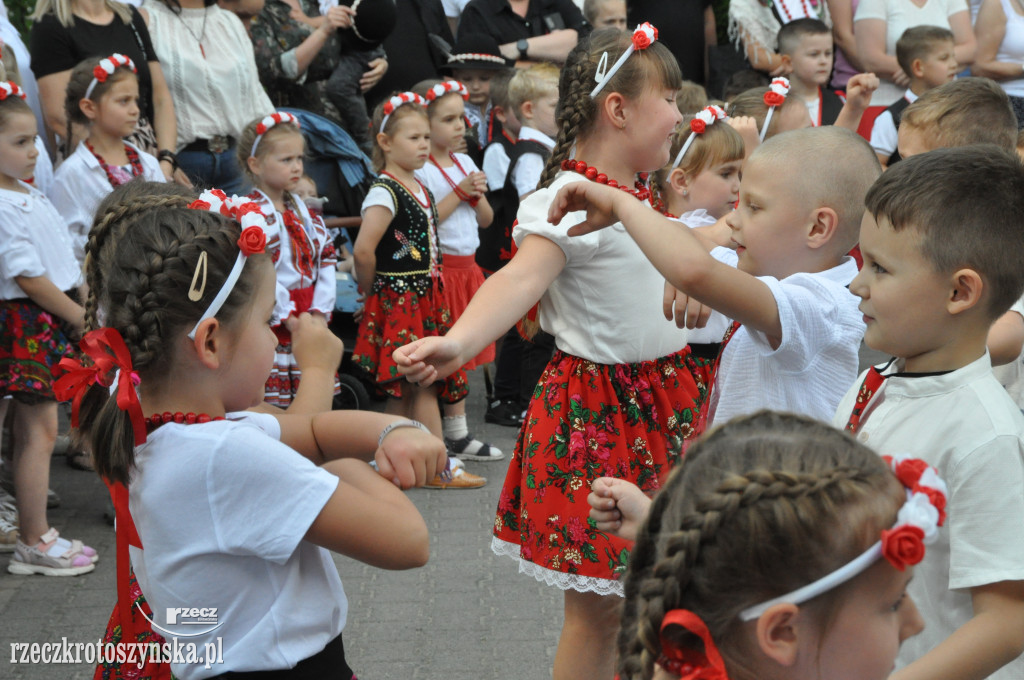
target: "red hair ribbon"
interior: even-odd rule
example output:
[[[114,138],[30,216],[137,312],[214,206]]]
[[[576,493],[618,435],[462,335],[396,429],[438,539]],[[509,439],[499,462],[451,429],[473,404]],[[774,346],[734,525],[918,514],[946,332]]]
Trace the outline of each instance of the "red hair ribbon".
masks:
[[[657,663],[668,672],[685,680],[728,680],[724,661],[716,646],[706,625],[694,612],[683,609],[673,609],[666,614],[661,625],[661,641],[662,653]],[[702,640],[705,649],[703,653],[679,646],[665,637],[666,628],[677,625],[695,634]]]

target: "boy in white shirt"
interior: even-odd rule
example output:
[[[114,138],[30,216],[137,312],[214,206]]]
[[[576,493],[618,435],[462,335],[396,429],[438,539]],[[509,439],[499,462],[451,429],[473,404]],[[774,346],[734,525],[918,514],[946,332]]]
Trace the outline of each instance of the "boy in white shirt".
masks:
[[[779,52],[784,66],[789,72],[788,76],[791,87],[789,95],[804,103],[808,110],[813,126],[830,125],[835,123],[845,103],[845,95],[827,87],[832,72],[834,49],[832,32],[828,25],[818,19],[802,18],[787,23],[779,30],[777,38]]]
[[[846,288],[858,269],[848,253],[856,241],[866,192],[882,170],[867,142],[849,130],[830,126],[786,132],[769,139],[749,157],[740,186],[739,207],[726,218],[735,252],[719,247],[710,253],[693,231],[650,210],[625,193],[587,181],[566,186],[552,204],[552,220],[570,211],[587,209],[587,221],[568,232],[576,235],[620,220],[648,258],[675,288],[741,324],[726,338],[710,399],[709,415],[714,424],[764,408],[792,411],[827,421],[857,374],[859,345],[865,328],[854,297]]]
[[[549,150],[547,154],[528,151],[519,155],[517,163],[509,168],[512,180],[518,192],[520,200],[536,189],[558,132],[555,115],[558,99],[558,87],[559,69],[551,63],[539,63],[516,73],[509,84],[509,104],[521,125],[518,135],[517,144],[527,140],[538,143]]]
[[[992,680],[1020,680],[1024,671],[1024,416],[993,376],[986,344],[990,327],[1024,293],[1024,273],[1018,260],[1024,248],[1024,166],[1016,156],[991,145],[941,149],[906,159],[887,171],[869,192],[859,241],[865,264],[849,289],[859,296],[867,325],[865,343],[896,358],[880,370],[870,368],[845,396],[832,421],[877,450],[918,457],[936,468],[948,485],[948,520],[908,588],[926,624],[922,634],[903,643],[893,680],[988,678]]]

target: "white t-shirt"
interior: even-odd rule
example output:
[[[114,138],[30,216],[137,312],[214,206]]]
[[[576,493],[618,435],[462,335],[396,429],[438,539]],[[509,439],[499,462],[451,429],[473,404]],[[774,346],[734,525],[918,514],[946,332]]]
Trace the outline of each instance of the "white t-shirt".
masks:
[[[561,187],[576,181],[588,181],[581,174],[563,171],[558,173],[550,186],[532,193],[521,203],[513,238],[518,247],[529,234],[543,236],[559,246],[566,258],[566,265],[540,300],[540,324],[543,330],[555,336],[556,347],[564,352],[602,364],[632,363],[652,360],[675,353],[686,345],[687,333],[662,315],[664,280],[626,231],[621,223],[583,236],[569,237],[565,231],[585,218],[584,212],[569,213],[558,226],[547,221],[549,203]]]
[[[474,255],[480,243],[476,211],[466,202],[460,200],[454,211],[438,225],[438,237],[442,253],[453,255]],[[445,177],[445,173],[456,185],[470,174],[479,170],[468,154],[454,153],[457,163],[442,170],[429,161],[420,169],[415,171],[415,175],[430,191],[438,203],[454,191]]]
[[[947,520],[934,544],[928,546],[924,560],[916,566],[914,578],[907,589],[926,623],[923,632],[903,642],[896,666],[904,666],[934,648],[974,615],[969,588],[1010,580],[1024,579],[1024,417],[992,374],[988,354],[955,371],[939,375],[895,376],[887,378],[861,417],[858,439],[880,453],[905,453],[923,459],[935,468],[948,485]],[[863,378],[863,373],[843,398],[832,422],[836,427],[845,428]],[[988,680],[1020,680],[1024,675],[1024,657],[1020,657],[990,676]],[[894,364],[883,373],[892,375],[900,369]]]
[[[1007,0],[1001,0],[1002,7],[1006,18],[1005,33],[997,51],[996,60],[1009,62],[1024,63],[1024,17],[1014,9],[1014,4]],[[1024,97],[1024,78],[1016,78],[1017,79],[1001,80],[999,84],[1009,96]]]
[[[1007,364],[993,367],[993,372],[996,378],[1019,407],[1024,408],[1024,352],[1013,361]],[[1024,298],[1014,304],[1009,311],[1024,317]]]
[[[26,293],[14,281],[15,276],[45,276],[60,290],[69,291],[81,282],[81,269],[75,258],[72,239],[60,215],[42,192],[23,182],[18,183],[28,194],[0,189],[0,299],[6,300],[26,297]]]
[[[802,414],[825,421],[830,421],[840,400],[856,377],[859,364],[858,352],[865,329],[862,315],[858,309],[859,299],[846,288],[858,272],[854,259],[846,256],[840,265],[819,273],[796,273],[780,281],[772,277],[758,277],[769,287],[778,306],[782,335],[780,346],[773,350],[764,334],[741,325],[725,347],[712,392],[709,413],[712,424],[721,424],[734,417],[767,408]],[[721,247],[712,252],[721,258],[728,254]]]
[[[857,30],[856,22],[867,19],[880,19],[886,23],[886,54],[896,57],[895,45],[906,29],[924,25],[935,26],[950,29],[949,17],[960,12],[968,12],[968,8],[964,0],[927,0],[923,7],[919,7],[910,0],[861,0],[854,15],[854,30]],[[872,94],[871,106],[888,106],[897,100],[902,94],[902,89],[890,81],[882,79],[879,88]]]
[[[885,109],[874,121],[870,140],[871,147],[879,154],[890,156],[898,149],[898,130],[891,112]],[[918,97],[908,88],[902,96],[910,103],[916,101]]]
[[[194,680],[231,671],[285,669],[319,652],[344,629],[348,604],[330,552],[302,539],[337,487],[339,479],[278,441],[280,431],[276,419],[265,414],[245,414],[242,421],[219,421],[201,425],[165,424],[150,434],[147,442],[136,449],[136,466],[129,487],[129,506],[144,549],[131,548],[131,560],[140,586],[160,627],[180,634],[204,633],[187,639],[199,647],[223,638],[223,663],[204,669],[202,664],[171,664],[172,673],[183,680]],[[167,608],[216,608],[217,627],[211,630],[198,625],[168,624]]]
[[[457,19],[460,15],[470,0],[442,0],[442,4],[444,11],[446,17]]]
[[[489,190],[494,191],[500,191],[504,186],[510,163],[510,159],[502,143],[498,142],[493,142],[485,148],[482,164],[487,180]]]
[[[688,330],[688,344],[716,344],[721,342],[732,321],[719,312],[712,311],[707,323],[703,328]],[[714,225],[717,220],[709,215],[704,208],[684,213],[676,220],[691,228],[695,228]],[[736,252],[727,248],[716,249],[716,259],[735,268],[737,261]]]
[[[528,193],[536,190],[547,160],[538,153],[523,153],[512,170],[514,184],[520,197]],[[520,131],[519,140],[531,140],[539,142],[549,149],[553,149],[555,141],[542,132],[524,125]]]
[[[60,164],[55,173],[50,198],[67,225],[73,239],[76,257],[80,265],[84,261],[85,249],[96,211],[101,201],[114,190],[105,171],[93,153],[86,147],[84,142],[80,142],[73,153]],[[143,176],[146,181],[165,182],[165,177],[156,158],[129,143],[125,142],[137,152],[143,169]]]

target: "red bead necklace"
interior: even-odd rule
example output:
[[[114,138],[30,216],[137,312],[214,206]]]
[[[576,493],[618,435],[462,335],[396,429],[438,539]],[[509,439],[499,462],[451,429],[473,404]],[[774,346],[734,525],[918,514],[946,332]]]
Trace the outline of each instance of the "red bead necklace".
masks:
[[[620,184],[614,179],[609,179],[605,173],[600,173],[595,167],[587,165],[583,160],[566,159],[560,164],[563,170],[576,172],[583,175],[588,179],[601,184],[605,184],[613,188],[618,188],[632,195],[641,201],[649,201],[653,195],[645,182],[647,175],[641,172],[640,177],[635,183],[635,190]]]
[[[457,184],[437,162],[432,153],[429,157],[430,162],[435,165],[461,201],[468,203],[471,207],[475,207],[479,201],[479,197],[470,195],[460,188]],[[449,156],[454,164],[465,177],[469,175],[462,166],[455,155],[449,151]]]
[[[105,172],[108,180],[112,187],[116,188],[122,183],[112,172],[108,163],[98,154],[87,139],[84,143],[88,149],[94,156]],[[137,177],[143,174],[144,170],[138,154],[130,145],[126,144],[124,146],[131,170],[132,177]]]
[[[162,425],[167,423],[190,424],[201,424],[216,421],[226,420],[223,416],[212,417],[204,413],[197,414],[192,412],[187,413],[177,412],[173,413],[169,412],[164,412],[151,415],[145,419],[147,433],[150,433]]]
[[[419,179],[415,180],[421,189],[424,197],[424,201],[420,201],[416,194],[409,190],[405,183],[403,182],[391,173],[382,169],[381,174],[386,176],[399,183],[416,201],[420,205],[427,211],[430,207],[430,195],[427,189]]]

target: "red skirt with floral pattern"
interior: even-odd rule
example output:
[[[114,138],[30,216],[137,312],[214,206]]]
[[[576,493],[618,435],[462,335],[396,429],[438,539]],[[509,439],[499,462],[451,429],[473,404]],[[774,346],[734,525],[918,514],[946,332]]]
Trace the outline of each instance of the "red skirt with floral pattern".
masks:
[[[401,398],[404,379],[392,357],[393,351],[422,337],[442,335],[448,332],[452,321],[446,298],[442,288],[436,281],[428,294],[421,295],[409,290],[399,293],[387,288],[367,297],[352,357],[353,364],[361,368],[390,398]],[[456,403],[468,395],[465,370],[460,369],[440,383],[439,397],[446,403]]]
[[[676,353],[653,361],[617,365],[597,364],[556,350],[538,384],[525,416],[499,502],[492,545],[495,552],[519,558],[520,570],[559,588],[603,594],[622,594],[619,578],[627,566],[631,543],[598,531],[590,520],[587,499],[592,481],[602,476],[624,478],[650,493],[658,488],[678,461],[684,442],[700,434],[696,428],[700,395],[686,362],[688,347]]]
[[[52,371],[72,347],[61,326],[59,319],[29,300],[2,300],[0,304],[0,369],[0,395],[12,395],[17,399],[35,403],[55,400],[52,386],[54,379]]]

